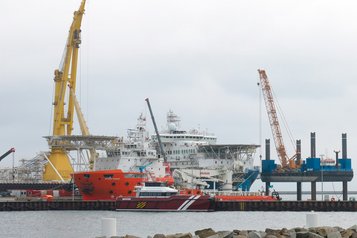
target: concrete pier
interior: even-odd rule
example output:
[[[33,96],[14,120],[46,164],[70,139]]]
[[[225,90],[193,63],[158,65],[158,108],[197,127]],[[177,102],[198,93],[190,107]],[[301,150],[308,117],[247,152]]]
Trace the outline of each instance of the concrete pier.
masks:
[[[357,212],[357,201],[214,201],[214,211],[312,211],[310,210],[319,211],[342,211]],[[0,211],[32,211],[55,210],[107,210],[116,211],[116,201],[25,201],[21,202],[15,201],[17,202],[0,202]],[[139,208],[138,211],[143,212]]]

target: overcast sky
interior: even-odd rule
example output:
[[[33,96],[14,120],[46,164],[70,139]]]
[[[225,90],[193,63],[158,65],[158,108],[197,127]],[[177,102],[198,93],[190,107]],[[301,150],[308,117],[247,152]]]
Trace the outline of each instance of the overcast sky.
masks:
[[[160,129],[166,125],[166,113],[170,109],[182,117],[182,128],[200,127],[216,134],[220,143],[259,144],[259,107],[258,68],[266,69],[277,99],[284,113],[295,139],[302,139],[303,158],[309,156],[309,134],[314,130],[317,134],[317,155],[323,154],[333,157],[333,150],[341,149],[341,133],[348,132],[348,155],[355,159],[357,155],[357,116],[356,105],[357,25],[357,1],[285,1],[191,0],[169,1],[165,0],[97,1],[88,0],[82,26],[82,37],[77,94],[92,134],[126,136],[126,129],[135,126],[138,115],[143,112],[149,117],[144,98],[149,97]],[[80,0],[55,1],[51,0],[0,0],[0,30],[1,34],[0,55],[0,109],[0,155],[12,147],[16,148],[16,159],[35,157],[37,153],[48,149],[46,141],[42,137],[51,134],[51,120],[53,89],[53,72],[59,65],[73,13],[79,6]],[[263,128],[262,138],[272,138],[266,111],[263,106],[262,124]],[[289,154],[293,154],[287,134],[283,131]],[[2,166],[11,165],[11,158],[1,161]],[[149,120],[150,132],[154,132]],[[76,125],[75,134],[80,132]]]

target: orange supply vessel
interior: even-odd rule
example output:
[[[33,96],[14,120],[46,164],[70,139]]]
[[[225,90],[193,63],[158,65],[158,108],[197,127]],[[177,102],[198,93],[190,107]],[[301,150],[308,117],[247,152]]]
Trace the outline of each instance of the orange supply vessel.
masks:
[[[279,196],[278,192],[274,191],[271,196],[260,194],[262,193],[253,193],[255,192],[247,193],[219,193],[214,195],[216,201],[278,201],[282,199]]]
[[[140,186],[143,182],[147,180],[147,176],[145,173],[137,172],[124,172],[118,168],[114,170],[86,171],[87,172],[77,172],[72,175],[74,182],[77,186],[81,195],[82,195],[83,200],[115,200],[119,197],[136,196],[136,192],[135,187]]]

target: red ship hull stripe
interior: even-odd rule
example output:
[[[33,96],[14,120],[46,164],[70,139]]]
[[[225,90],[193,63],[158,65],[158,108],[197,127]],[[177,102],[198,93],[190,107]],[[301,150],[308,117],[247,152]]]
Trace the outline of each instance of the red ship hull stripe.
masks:
[[[182,210],[184,211],[188,209],[200,196],[201,195],[196,195],[198,196],[193,196],[195,197],[191,198],[192,196],[188,199],[188,203],[187,200],[185,203],[187,204],[185,205],[181,208],[181,207],[177,210]]]
[[[193,195],[189,197],[177,210],[181,210],[186,204],[190,202],[190,200],[195,196]]]

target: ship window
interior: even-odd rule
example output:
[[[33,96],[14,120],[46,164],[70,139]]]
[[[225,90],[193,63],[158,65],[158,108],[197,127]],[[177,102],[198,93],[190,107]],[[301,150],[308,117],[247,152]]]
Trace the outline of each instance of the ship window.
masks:
[[[104,174],[104,178],[113,178],[113,174]]]
[[[127,178],[141,178],[145,177],[145,174],[124,174],[124,177]]]
[[[160,192],[144,192],[140,193],[140,196],[145,197],[161,196],[168,196],[173,195],[176,193],[172,193],[166,192],[168,193]]]
[[[84,174],[83,177],[86,178],[90,178],[90,174]]]

